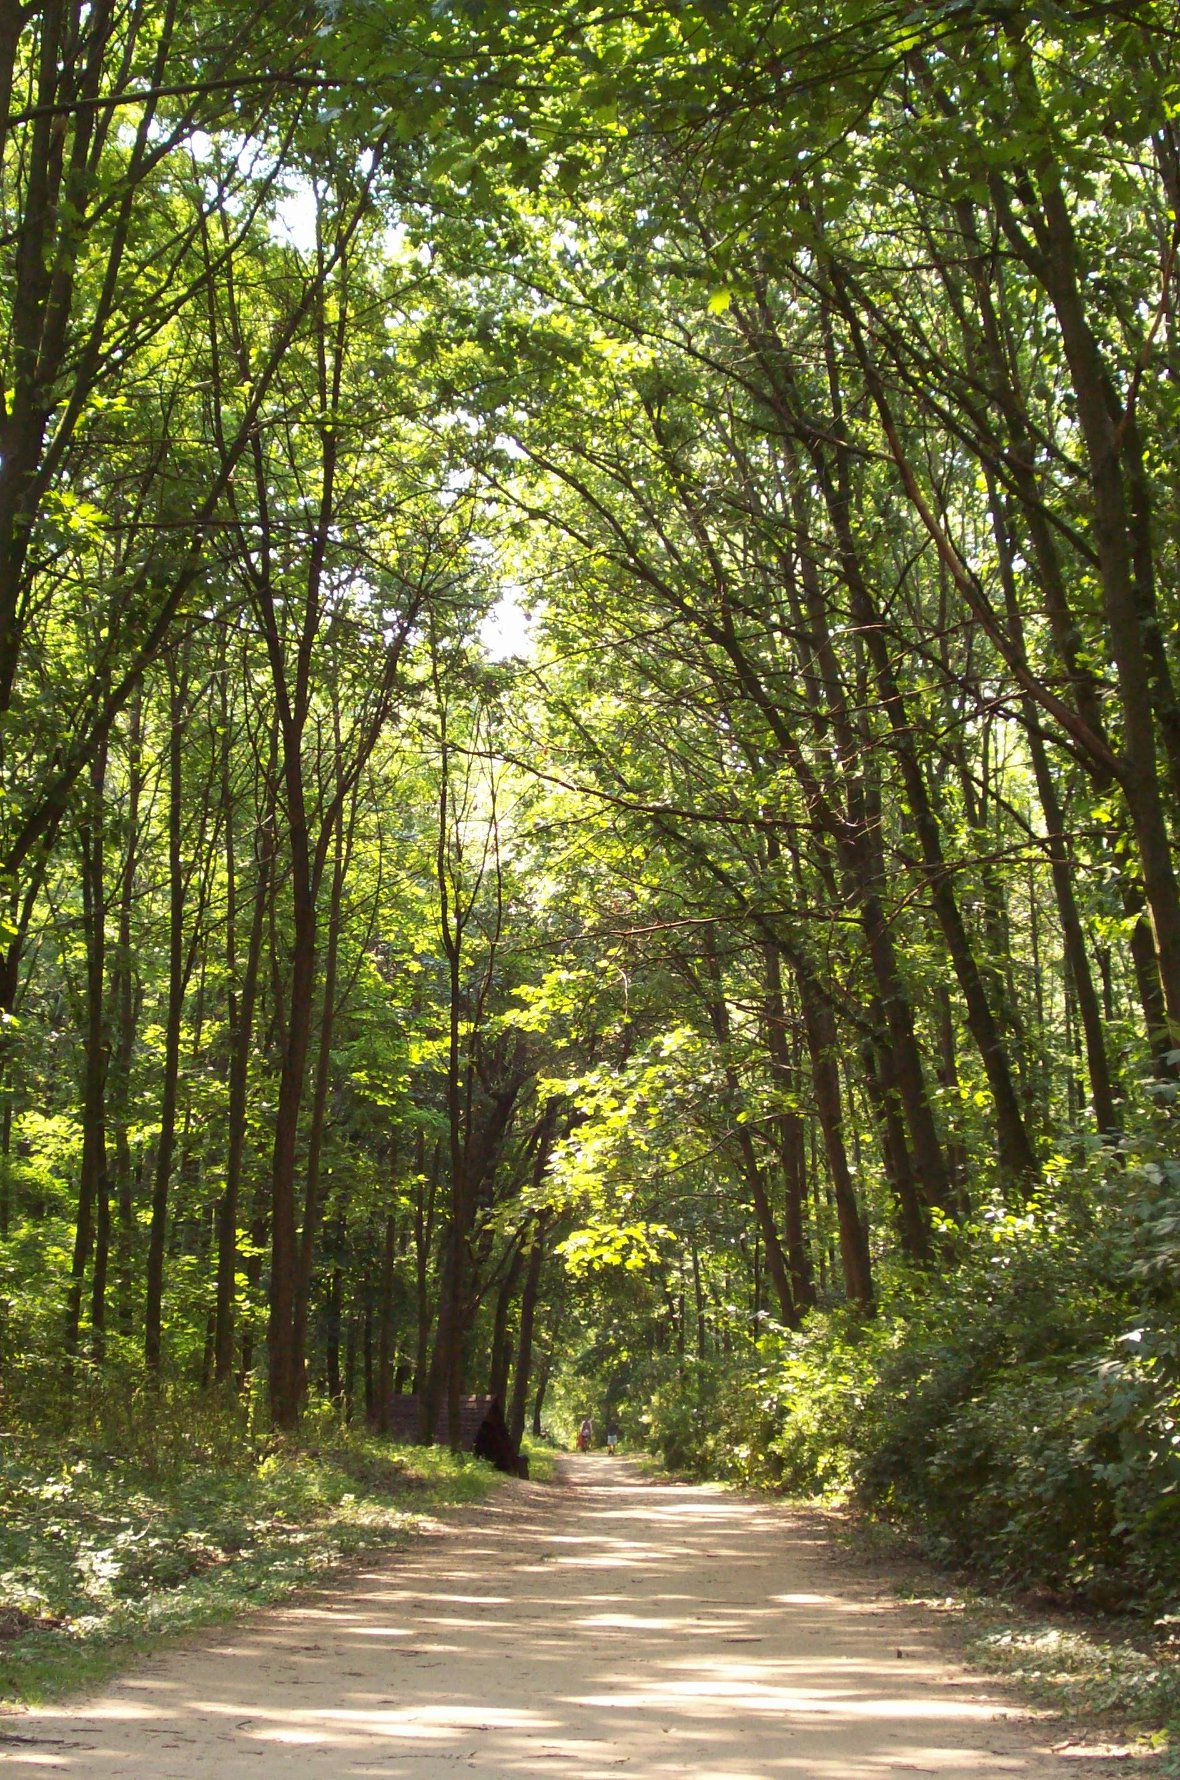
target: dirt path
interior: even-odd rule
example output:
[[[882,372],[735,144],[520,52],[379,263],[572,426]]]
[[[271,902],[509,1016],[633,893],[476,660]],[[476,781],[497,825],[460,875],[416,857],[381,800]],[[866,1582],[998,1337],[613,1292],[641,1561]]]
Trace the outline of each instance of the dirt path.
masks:
[[[805,1516],[713,1489],[653,1482],[624,1460],[565,1459],[560,1486],[511,1485],[490,1504],[404,1554],[384,1557],[336,1588],[160,1656],[95,1700],[0,1719],[0,1766],[95,1780],[354,1780],[432,1780],[469,1768],[491,1776],[693,1776],[693,1780],[873,1780],[873,1776],[930,1774],[977,1780],[1008,1774],[1043,1780],[1079,1772],[1046,1749],[1048,1733],[954,1668],[921,1612],[878,1597],[834,1555]]]

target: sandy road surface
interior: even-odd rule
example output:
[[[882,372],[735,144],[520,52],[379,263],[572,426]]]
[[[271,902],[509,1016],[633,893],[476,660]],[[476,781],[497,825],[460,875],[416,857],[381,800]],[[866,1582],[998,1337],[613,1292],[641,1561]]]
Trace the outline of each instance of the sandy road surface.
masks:
[[[490,1776],[693,1776],[695,1780],[861,1780],[913,1774],[1042,1780],[1079,1773],[1046,1750],[1047,1731],[996,1700],[940,1653],[929,1621],[848,1577],[807,1517],[712,1489],[649,1481],[626,1460],[567,1458],[559,1486],[510,1485],[494,1501],[401,1555],[388,1555],[327,1592],[169,1651],[93,1700],[0,1719],[0,1764],[19,1773],[144,1780],[433,1780],[470,1768]]]

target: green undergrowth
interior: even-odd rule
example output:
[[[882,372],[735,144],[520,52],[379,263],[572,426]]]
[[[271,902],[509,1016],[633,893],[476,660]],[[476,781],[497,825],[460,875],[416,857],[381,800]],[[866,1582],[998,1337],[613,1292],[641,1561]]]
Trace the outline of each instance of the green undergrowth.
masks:
[[[651,1392],[648,1427],[650,1444],[672,1468],[816,1500],[841,1501],[910,1537],[928,1560],[1008,1599],[1040,1599],[1084,1615],[1122,1619],[1137,1635],[1111,1642],[1074,1627],[1000,1628],[982,1635],[978,1652],[1006,1672],[1067,1690],[1155,1729],[1180,1721],[1180,1682],[1173,1639],[1180,1611],[1180,1175],[1169,1132],[1141,1135],[1116,1154],[1099,1149],[1056,1161],[1044,1193],[1015,1208],[987,1202],[970,1228],[945,1235],[954,1263],[936,1277],[882,1264],[877,1314],[867,1318],[836,1307],[812,1314],[802,1331],[766,1330],[743,1351],[686,1364]]]
[[[772,1330],[745,1350],[682,1369],[652,1394],[650,1442],[670,1465],[803,1496],[844,1496],[914,1536],[932,1558],[1007,1586],[1045,1590],[1092,1609],[1167,1618],[1180,1608],[1180,1165],[1146,1143],[1139,1154],[1101,1152],[1074,1165],[1044,1195],[1014,1210],[987,1204],[971,1229],[955,1233],[956,1265],[937,1277],[883,1266],[878,1311],[867,1319],[840,1307],[813,1314],[800,1332]]]
[[[1059,1608],[1051,1610],[969,1587],[932,1599],[924,1588],[902,1591],[926,1605],[955,1616],[967,1660],[1013,1685],[1028,1702],[1059,1715],[1084,1744],[1116,1742],[1142,1753],[1154,1750],[1159,1758],[1158,1772],[1180,1777],[1180,1642],[1170,1621],[1151,1626],[1128,1616],[1102,1617]]]
[[[551,1483],[556,1476],[558,1452],[550,1442],[538,1439],[526,1434],[521,1441],[520,1451],[528,1460],[530,1482]]]
[[[1004,1604],[989,1602],[968,1611],[966,1648],[971,1661],[1015,1683],[1034,1701],[1090,1726],[1114,1726],[1123,1738],[1141,1733],[1161,1750],[1164,1772],[1180,1776],[1180,1753],[1175,1736],[1180,1726],[1180,1650],[1172,1640],[1157,1641],[1087,1623],[1084,1619],[1045,1621],[1025,1614],[1016,1618]]]
[[[94,1684],[134,1651],[155,1645],[162,1637],[225,1620],[249,1608],[282,1599],[365,1551],[402,1543],[439,1507],[478,1500],[496,1484],[498,1474],[481,1461],[434,1448],[400,1447],[329,1421],[312,1422],[296,1441],[253,1441],[230,1415],[201,1414],[191,1402],[164,1400],[151,1413],[140,1407],[133,1435],[120,1450],[98,1425],[64,1434],[18,1427],[0,1435],[0,1699],[24,1703]]]

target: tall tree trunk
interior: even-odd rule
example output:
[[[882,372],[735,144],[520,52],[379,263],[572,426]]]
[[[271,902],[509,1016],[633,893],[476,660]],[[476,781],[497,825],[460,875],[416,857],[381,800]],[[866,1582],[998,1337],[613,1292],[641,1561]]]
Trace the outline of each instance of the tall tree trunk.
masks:
[[[445,1095],[450,1172],[449,1218],[439,1282],[439,1305],[434,1350],[421,1405],[421,1436],[426,1440],[432,1439],[440,1403],[444,1406],[448,1443],[456,1451],[460,1443],[460,1402],[471,1217],[471,1132],[469,1098],[463,1090],[471,1069],[470,1049],[464,1045],[464,1015],[462,973],[466,920],[471,911],[455,878],[451,847],[455,815],[452,802],[451,759],[445,704],[437,699],[441,729],[435,870],[439,899],[440,934],[447,963],[448,1008]],[[437,652],[434,659],[436,697],[439,691]]]
[[[850,1302],[866,1310],[873,1304],[873,1286],[867,1234],[860,1214],[844,1142],[842,1105],[836,1055],[836,1033],[833,1015],[804,971],[796,973],[796,981],[806,1029],[816,1103],[835,1198],[841,1261],[846,1294]]]
[[[1106,1049],[1102,1012],[1093,980],[1080,914],[1074,892],[1073,867],[1063,814],[1041,737],[1030,727],[1027,740],[1047,832],[1047,845],[1066,962],[1076,998],[1087,1062],[1094,1119],[1099,1133],[1116,1136],[1122,1124],[1116,1109],[1108,1055]]]
[[[268,1395],[271,1420],[276,1428],[292,1429],[298,1421],[301,1381],[296,1375],[295,1312],[299,1263],[295,1209],[295,1183],[300,1112],[304,1092],[315,986],[317,939],[315,906],[298,734],[283,734],[284,771],[287,785],[286,825],[289,852],[293,926],[286,1022],[271,1164],[271,1267],[268,1326]]]
[[[149,1373],[158,1374],[162,1356],[162,1311],[168,1210],[175,1140],[179,1076],[180,1043],[185,987],[183,956],[185,888],[182,854],[183,743],[186,724],[185,702],[188,678],[174,661],[170,669],[168,761],[169,777],[168,828],[169,896],[169,976],[160,1125],[152,1196],[147,1267],[144,1331],[144,1357]]]
[[[10,1233],[11,1205],[11,1174],[10,1167],[12,1124],[12,1089],[6,1061],[0,1076],[0,1239],[7,1240]]]
[[[545,1255],[546,1217],[542,1214],[536,1218],[529,1251],[528,1266],[522,1297],[516,1356],[508,1421],[509,1434],[515,1447],[519,1447],[525,1425],[528,1391],[532,1368],[533,1339],[536,1310]]]
[[[331,1049],[335,1024],[344,886],[351,854],[351,819],[347,836],[342,812],[334,827],[332,877],[330,886],[321,999],[321,1013],[316,1064],[308,1129],[304,1203],[299,1250],[299,1266],[295,1307],[295,1366],[299,1375],[302,1395],[305,1388],[305,1353],[314,1257],[322,1207],[320,1179],[324,1131],[331,1080]]]
[[[834,781],[820,778],[801,744],[790,716],[779,706],[737,632],[731,609],[724,607],[721,622],[711,627],[716,641],[728,657],[736,673],[742,694],[765,722],[797,782],[818,829],[828,834],[850,897],[854,898],[887,1027],[916,1171],[929,1204],[953,1213],[953,1194],[933,1114],[911,1006],[880,891],[881,875],[875,830],[864,818],[862,789],[854,763],[861,746],[838,689],[838,666],[828,673],[825,684],[831,695],[830,721],[836,740],[836,760],[843,768]],[[817,721],[826,722],[825,712],[816,706]]]
[[[935,991],[938,1027],[938,1079],[945,1103],[957,1107],[961,1099],[951,995],[944,981],[937,985]],[[968,1156],[961,1134],[948,1138],[947,1159],[961,1219],[970,1215],[971,1202],[967,1186]]]
[[[1013,223],[1011,209],[995,182],[998,215],[1012,246],[1047,291],[1057,317],[1088,460],[1093,537],[1111,653],[1115,664],[1123,728],[1123,751],[1119,777],[1137,842],[1172,1046],[1180,1046],[1180,899],[1161,793],[1155,728],[1158,700],[1144,632],[1146,592],[1132,537],[1133,509],[1123,471],[1129,428],[1105,369],[1101,349],[1086,314],[1074,231],[1047,135],[1035,169],[1041,208],[1030,218],[1037,235],[1037,249],[1030,254],[1027,234]],[[1026,44],[1021,46],[1013,75],[1034,119],[1040,110]]]
[[[452,1215],[447,1226],[438,1281],[438,1311],[432,1355],[426,1378],[426,1389],[420,1393],[420,1438],[427,1443],[433,1440],[441,1409],[449,1443],[456,1451],[460,1443],[459,1408],[461,1395],[462,1329],[462,1307],[467,1269],[466,1236],[455,1214],[452,1199]]]
[[[904,986],[886,913],[877,894],[861,884],[861,921],[876,979],[877,991],[888,1034],[894,1075],[907,1124],[915,1174],[927,1204],[953,1217],[955,1210],[953,1191],[931,1105],[910,999]]]
[[[920,1263],[928,1262],[931,1252],[930,1235],[924,1209],[914,1177],[895,1083],[890,1066],[887,1046],[867,1042],[861,1050],[864,1066],[863,1079],[879,1127],[885,1174],[896,1200],[898,1215],[898,1231],[902,1251],[909,1260]]]
[[[941,832],[915,745],[915,730],[893,663],[882,618],[861,563],[853,517],[852,470],[849,451],[841,441],[835,448],[835,472],[829,468],[824,447],[814,440],[812,459],[839,544],[841,564],[850,593],[852,610],[871,663],[876,689],[886,718],[932,904],[964,1000],[967,1022],[984,1066],[995,1110],[1000,1165],[1012,1180],[1028,1185],[1037,1175],[1036,1159],[1024,1125],[1007,1051],[964,924],[943,850]],[[902,1052],[897,1059],[897,1073],[915,1148],[915,1158],[933,1204],[954,1211],[942,1154],[922,1107],[911,1096],[910,1038],[902,1033]],[[833,672],[839,673],[828,632],[827,612],[810,558],[802,571],[811,626],[820,625]],[[894,1045],[899,1041],[886,982],[878,973]],[[839,401],[835,353],[827,329],[830,382]]]
[[[373,1329],[373,1300],[372,1273],[366,1276],[364,1288],[364,1307],[362,1337],[362,1360],[365,1419],[367,1424],[371,1426],[374,1420],[376,1407]]]
[[[96,1359],[102,1357],[105,1316],[106,1245],[109,1223],[104,1208],[107,1198],[105,1114],[105,1091],[107,1064],[104,1009],[105,969],[104,801],[106,748],[97,751],[89,777],[86,817],[81,832],[83,906],[86,948],[85,981],[85,1046],[82,1115],[83,1139],[75,1236],[67,1301],[65,1343],[67,1358],[72,1360],[78,1349],[85,1273],[90,1259],[96,1212],[101,1246],[94,1279],[99,1288],[91,1301],[98,1311],[98,1323],[91,1330]]]
[[[134,1328],[133,1269],[135,1239],[134,1203],[136,1180],[129,1139],[131,1116],[131,1077],[136,1031],[135,985],[132,946],[132,925],[140,842],[140,803],[144,782],[142,752],[143,695],[139,687],[130,703],[126,749],[127,805],[124,849],[118,884],[117,938],[112,987],[116,1032],[111,1071],[110,1095],[114,1145],[116,1217],[116,1313],[120,1334],[130,1337]]]
[[[1119,1126],[1099,1004],[1092,979],[1080,913],[1074,891],[1074,869],[1060,801],[1033,702],[1026,694],[1021,705],[1027,744],[1046,827],[1048,853],[1067,967],[1073,980],[1084,1039],[1095,1121],[1101,1134],[1116,1134]],[[1024,641],[1010,539],[997,496],[992,490],[991,507],[1010,627],[1015,641],[1023,653]]]
[[[225,1184],[217,1214],[217,1262],[214,1328],[214,1381],[225,1385],[233,1378],[235,1341],[235,1304],[238,1255],[237,1232],[240,1194],[247,1128],[247,1098],[254,1020],[276,846],[274,805],[270,798],[268,772],[266,801],[255,844],[255,881],[246,957],[240,985],[234,983],[237,961],[236,920],[236,890],[232,844],[232,809],[225,807],[228,885],[226,925],[230,1052],[227,1117]],[[271,771],[274,763],[274,747],[272,743]]]
[[[707,1009],[721,1058],[726,1083],[727,1113],[731,1126],[730,1138],[738,1153],[746,1186],[751,1196],[766,1252],[767,1266],[774,1286],[782,1322],[789,1327],[798,1327],[801,1319],[793,1294],[790,1273],[780,1240],[764,1176],[748,1126],[741,1118],[743,1110],[741,1087],[732,1058],[730,1020],[715,949],[710,938],[704,942],[708,984],[706,996]]]
[[[261,1181],[256,1184],[251,1211],[250,1236],[250,1248],[244,1268],[250,1300],[254,1300],[262,1281],[263,1261],[269,1234],[269,1203],[268,1184]],[[250,1389],[255,1347],[253,1319],[250,1319],[241,1332],[239,1368],[237,1389],[239,1396]]]
[[[497,1294],[490,1345],[490,1363],[487,1387],[487,1394],[504,1402],[506,1395],[512,1360],[512,1345],[509,1327],[509,1313],[519,1285],[524,1265],[524,1242],[517,1238]]]
[[[378,1433],[388,1434],[390,1426],[390,1412],[393,1389],[394,1343],[394,1277],[396,1246],[396,1214],[392,1210],[385,1215],[379,1290],[379,1302],[375,1413],[374,1422]]]
[[[106,1300],[110,1250],[110,1183],[106,1165],[106,1156],[104,1143],[95,1192],[95,1253],[91,1292],[91,1355],[96,1363],[102,1363],[106,1353]]]
[[[534,1436],[539,1439],[543,1436],[542,1418],[543,1406],[551,1374],[553,1357],[560,1334],[563,1306],[559,1300],[555,1311],[547,1342],[541,1353],[534,1398],[531,1429]]]
[[[343,1391],[340,1358],[340,1335],[343,1312],[343,1268],[337,1263],[331,1268],[325,1314],[325,1379],[328,1398],[333,1404],[340,1405],[343,1400]],[[343,1232],[337,1229],[337,1241],[342,1240]]]
[[[417,1170],[415,1182],[414,1229],[416,1338],[414,1389],[421,1397],[427,1390],[433,1310],[429,1288],[429,1269],[441,1168],[441,1143],[432,1144],[429,1172],[425,1168],[425,1136],[420,1129],[417,1140]]]
[[[766,976],[766,1006],[765,1015],[767,1047],[782,1106],[776,1121],[785,1196],[784,1223],[792,1302],[801,1314],[815,1305],[815,1288],[806,1233],[806,1175],[802,1116],[796,1104],[798,1093],[797,1066],[789,1048],[780,959],[773,946],[763,946]]]
[[[355,1310],[348,1320],[346,1339],[343,1384],[345,1422],[350,1425],[354,1417],[356,1365],[358,1342],[358,1316]]]

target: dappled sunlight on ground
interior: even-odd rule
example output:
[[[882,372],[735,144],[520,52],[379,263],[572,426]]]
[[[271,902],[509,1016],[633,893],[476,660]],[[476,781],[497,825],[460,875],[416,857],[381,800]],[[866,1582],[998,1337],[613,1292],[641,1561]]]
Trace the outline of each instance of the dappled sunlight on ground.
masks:
[[[504,1776],[693,1776],[695,1780],[873,1780],[915,1772],[986,1780],[1005,1773],[1037,1780],[1069,1772],[1039,1745],[1037,1729],[948,1666],[922,1617],[846,1579],[808,1518],[715,1489],[651,1482],[623,1460],[590,1457],[565,1460],[560,1487],[514,1484],[456,1528],[359,1572],[336,1589],[155,1659],[98,1701],[0,1718],[0,1766],[85,1780],[245,1780],[428,1780],[463,1769]]]

